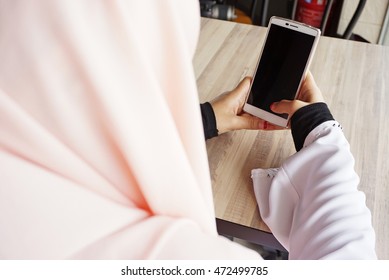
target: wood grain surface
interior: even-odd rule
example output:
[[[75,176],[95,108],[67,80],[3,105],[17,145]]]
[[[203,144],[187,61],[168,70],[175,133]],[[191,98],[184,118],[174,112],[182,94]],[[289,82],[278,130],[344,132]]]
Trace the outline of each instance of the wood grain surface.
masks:
[[[359,189],[365,192],[368,206],[372,213],[372,219],[376,234],[376,250],[380,259],[389,259],[389,83],[389,47],[330,38],[322,37],[310,68],[336,120],[341,123],[355,158],[355,168],[361,179]],[[251,169],[277,167],[289,156],[295,152],[290,130],[272,132],[256,131],[237,131],[224,134],[207,141],[207,148],[212,179],[216,216],[221,219],[269,232],[268,226],[261,220],[254,196],[250,175]],[[202,19],[200,36],[196,53],[193,62],[201,102],[209,101],[224,92],[233,89],[243,77],[252,75],[264,40],[266,28],[210,19]]]

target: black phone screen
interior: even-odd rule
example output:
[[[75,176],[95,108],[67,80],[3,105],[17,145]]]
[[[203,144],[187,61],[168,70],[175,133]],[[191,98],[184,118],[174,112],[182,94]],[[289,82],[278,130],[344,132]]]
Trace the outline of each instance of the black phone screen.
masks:
[[[285,99],[294,100],[300,81],[310,55],[311,50],[314,43],[315,37],[307,34],[273,24],[270,27],[265,44],[247,102],[247,103],[274,114],[270,109],[270,105],[275,102]],[[287,119],[287,114],[276,114],[281,117]]]

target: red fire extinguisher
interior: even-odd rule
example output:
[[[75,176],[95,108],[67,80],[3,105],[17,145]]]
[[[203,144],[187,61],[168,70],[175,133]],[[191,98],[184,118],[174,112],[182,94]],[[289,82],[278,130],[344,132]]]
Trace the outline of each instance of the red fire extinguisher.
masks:
[[[305,23],[314,27],[320,28],[323,16],[327,2],[326,0],[299,0],[298,5],[296,11],[296,20]]]

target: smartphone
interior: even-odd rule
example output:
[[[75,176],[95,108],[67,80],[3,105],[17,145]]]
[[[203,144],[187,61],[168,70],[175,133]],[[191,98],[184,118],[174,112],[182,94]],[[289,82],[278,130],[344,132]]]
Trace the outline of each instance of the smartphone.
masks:
[[[251,85],[250,92],[243,109],[246,112],[277,125],[284,127],[288,127],[289,117],[287,114],[277,114],[271,111],[270,106],[273,102],[277,102],[285,99],[292,100],[296,98],[307,71],[320,37],[320,30],[305,24],[278,17],[272,17],[270,20],[265,40]]]

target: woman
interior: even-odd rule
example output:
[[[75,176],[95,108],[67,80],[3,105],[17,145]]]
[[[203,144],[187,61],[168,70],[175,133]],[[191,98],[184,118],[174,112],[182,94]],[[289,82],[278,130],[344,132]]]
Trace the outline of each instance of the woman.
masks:
[[[54,259],[75,258],[102,259],[187,258],[260,258],[257,254],[216,235],[210,180],[192,61],[199,32],[199,1],[61,1],[43,0],[28,2],[2,0],[0,12],[0,158],[0,243],[0,259]],[[261,210],[273,232],[290,251],[291,258],[374,258],[374,236],[368,210],[357,188],[356,176],[352,169],[352,158],[342,133],[329,122],[317,126],[327,132],[318,138],[308,133],[305,142],[309,145],[289,160],[272,180],[259,180],[263,171],[254,171],[254,186],[262,207],[266,201],[268,206]],[[283,174],[289,174],[293,185],[300,168],[310,168],[309,162],[314,156],[332,163],[330,155],[345,158],[346,166],[337,166],[328,176],[340,169],[347,176],[340,186],[338,180],[320,181],[323,173],[312,170],[312,178],[294,190],[288,190],[290,183],[283,185]],[[280,102],[274,106],[274,111],[293,114],[304,102]],[[306,199],[314,197],[316,189],[329,199],[335,197],[337,204],[328,203],[326,199],[307,205]],[[280,211],[293,210],[293,216],[278,215],[279,211],[273,211],[280,202],[288,204]],[[328,154],[317,145],[335,147]],[[306,238],[312,241],[305,246],[300,242]],[[333,223],[342,225],[345,220],[348,226],[332,227]],[[215,100],[216,120],[220,111]],[[242,127],[229,126],[228,121],[225,130]],[[284,191],[294,194],[290,197],[282,195]],[[349,207],[359,210],[350,214]],[[308,78],[307,88],[314,83]],[[336,237],[337,242],[329,242]]]

